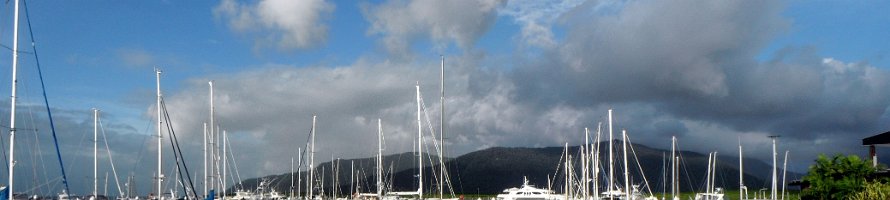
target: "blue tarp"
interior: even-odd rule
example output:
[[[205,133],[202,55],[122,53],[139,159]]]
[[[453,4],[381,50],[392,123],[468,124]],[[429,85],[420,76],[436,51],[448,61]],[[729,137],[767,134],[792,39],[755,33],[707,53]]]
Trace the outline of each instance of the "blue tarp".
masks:
[[[2,187],[0,187],[0,200],[8,200],[9,198],[9,194],[8,187],[4,186]]]
[[[210,190],[208,195],[207,196],[205,200],[214,200],[215,192],[214,190]],[[0,199],[1,200],[6,200],[4,199]]]

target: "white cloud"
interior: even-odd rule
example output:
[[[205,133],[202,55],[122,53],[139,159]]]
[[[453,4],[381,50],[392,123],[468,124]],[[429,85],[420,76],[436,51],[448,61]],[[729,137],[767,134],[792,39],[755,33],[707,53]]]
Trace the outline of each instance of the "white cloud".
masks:
[[[130,67],[137,68],[150,67],[155,61],[155,56],[142,49],[126,48],[128,49],[120,49],[116,52],[118,57],[123,65]]]
[[[372,24],[368,32],[372,34],[379,34],[383,36],[382,43],[390,53],[403,56],[409,54],[410,44],[416,39],[430,39],[441,49],[453,42],[458,46],[465,49],[472,48],[477,39],[487,31],[496,17],[496,9],[503,4],[504,0],[461,0],[449,1],[427,0],[406,1],[400,0],[391,0],[382,4],[369,7],[365,9],[365,17]]]
[[[322,44],[327,39],[328,27],[323,23],[323,19],[335,9],[334,5],[323,0],[301,0],[297,1],[285,0],[263,0],[253,5],[240,4],[234,0],[223,0],[213,11],[218,18],[223,18],[234,31],[245,33],[255,33],[254,38],[257,46],[272,46],[283,50],[295,48],[310,48]]]
[[[556,39],[551,29],[558,18],[575,7],[586,1],[583,0],[547,1],[533,1],[519,0],[517,1],[509,1],[506,6],[498,11],[500,15],[512,16],[516,24],[521,25],[521,39],[529,45],[544,48],[554,48],[557,44]]]

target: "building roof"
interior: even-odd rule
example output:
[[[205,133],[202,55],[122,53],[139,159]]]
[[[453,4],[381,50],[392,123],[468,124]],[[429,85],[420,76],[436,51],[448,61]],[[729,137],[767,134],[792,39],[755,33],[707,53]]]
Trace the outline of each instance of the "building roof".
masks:
[[[875,145],[886,144],[890,144],[890,131],[886,132],[869,137],[863,139],[862,141],[862,145]]]

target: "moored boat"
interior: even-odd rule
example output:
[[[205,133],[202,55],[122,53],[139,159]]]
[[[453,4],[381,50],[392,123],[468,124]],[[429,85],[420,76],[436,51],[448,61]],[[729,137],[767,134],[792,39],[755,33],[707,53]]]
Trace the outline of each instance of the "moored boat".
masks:
[[[551,190],[537,188],[530,184],[529,183],[526,177],[523,177],[523,185],[518,188],[509,188],[504,190],[502,194],[497,195],[497,200],[562,200],[564,196],[556,194]]]

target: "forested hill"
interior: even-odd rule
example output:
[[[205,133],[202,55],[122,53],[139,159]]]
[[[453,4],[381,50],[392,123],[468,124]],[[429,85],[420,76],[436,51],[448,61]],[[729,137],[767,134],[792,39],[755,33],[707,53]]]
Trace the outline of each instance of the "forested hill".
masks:
[[[496,194],[507,188],[520,186],[524,176],[537,187],[548,188],[548,177],[551,188],[561,193],[564,182],[564,147],[531,148],[511,147],[495,147],[466,154],[453,159],[446,158],[446,164],[455,193],[466,194]],[[628,154],[631,179],[634,184],[645,185],[638,166],[641,166],[652,192],[661,193],[666,182],[663,178],[664,154],[670,155],[668,150],[655,149],[642,145],[633,145],[633,153]],[[357,185],[362,192],[375,191],[375,157],[362,159],[340,160],[339,171],[339,182],[341,194],[346,194],[351,185]],[[416,176],[417,172],[415,156],[411,153],[394,154],[384,157],[384,169],[387,179],[394,191],[415,191],[417,186]],[[683,191],[703,190],[708,160],[707,154],[684,151],[680,153],[681,158],[679,183]],[[737,152],[727,152],[719,155],[717,163],[717,186],[733,190],[737,189],[739,184],[738,159]],[[752,192],[768,186],[771,174],[769,164],[753,159],[745,159],[745,183]],[[425,162],[424,175],[424,190],[437,187],[434,179],[438,174],[438,165],[430,165],[438,162],[434,156],[425,155],[425,158],[433,158],[433,162]],[[323,179],[325,193],[330,193],[334,181],[331,171],[331,162],[324,162],[315,169],[319,174],[324,170]],[[602,143],[600,157],[600,186],[605,187],[608,174],[607,143]],[[264,177],[271,180],[275,180],[274,185],[278,191],[287,192],[290,187],[291,173]],[[623,184],[623,162],[620,152],[615,151],[614,166],[615,184]],[[567,149],[574,164],[576,176],[580,177],[580,147],[574,146]],[[243,188],[250,189],[255,187],[259,179],[244,180]],[[356,178],[350,179],[351,163],[355,163]],[[789,172],[788,182],[802,175]],[[665,175],[670,180],[670,167]],[[302,180],[305,184],[306,176],[304,171]],[[616,145],[617,151],[621,145]],[[356,184],[350,184],[352,179]]]

